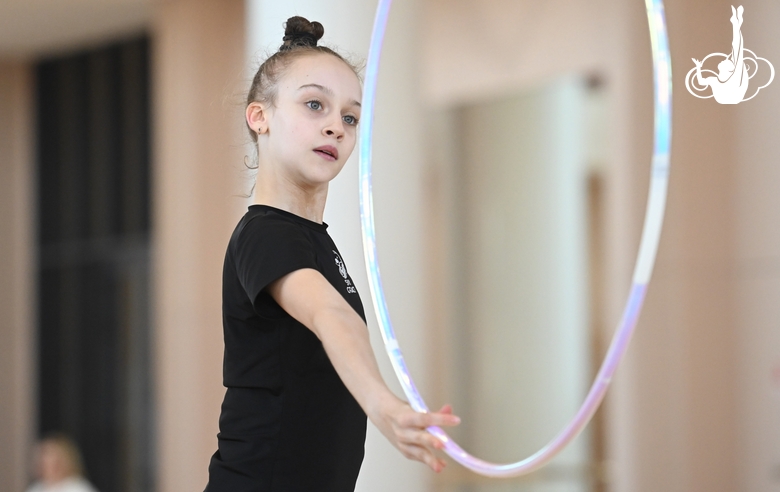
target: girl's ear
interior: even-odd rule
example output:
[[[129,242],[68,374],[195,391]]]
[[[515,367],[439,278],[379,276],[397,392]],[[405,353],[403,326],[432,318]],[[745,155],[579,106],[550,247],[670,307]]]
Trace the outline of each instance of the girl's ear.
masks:
[[[268,111],[265,104],[258,102],[251,102],[246,109],[246,120],[249,127],[259,135],[268,132]]]

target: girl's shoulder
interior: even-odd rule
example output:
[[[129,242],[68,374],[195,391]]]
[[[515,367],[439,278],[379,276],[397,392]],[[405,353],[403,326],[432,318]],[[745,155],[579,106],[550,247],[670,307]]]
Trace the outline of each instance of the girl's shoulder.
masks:
[[[305,234],[305,232],[313,231],[319,233],[327,234],[327,224],[323,223],[317,223],[296,215],[290,212],[265,205],[252,205],[238,224],[238,236],[242,235],[244,229],[254,234],[260,233],[265,234]]]
[[[262,237],[299,236],[303,235],[304,229],[294,219],[283,214],[278,213],[272,210],[251,210],[246,213],[237,226],[234,236],[234,241],[240,241],[253,238]]]

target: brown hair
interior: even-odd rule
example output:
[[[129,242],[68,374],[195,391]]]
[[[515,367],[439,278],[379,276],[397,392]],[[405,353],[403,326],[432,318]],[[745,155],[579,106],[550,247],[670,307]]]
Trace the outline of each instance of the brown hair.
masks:
[[[278,80],[294,60],[302,56],[322,53],[334,56],[348,65],[359,78],[360,68],[332,49],[325,46],[318,46],[317,42],[324,35],[324,27],[318,21],[311,22],[301,16],[294,16],[287,20],[282,44],[277,52],[270,56],[262,63],[254,77],[247,96],[247,106],[253,102],[261,102],[273,105],[275,99]],[[257,135],[247,124],[252,140],[257,141]]]

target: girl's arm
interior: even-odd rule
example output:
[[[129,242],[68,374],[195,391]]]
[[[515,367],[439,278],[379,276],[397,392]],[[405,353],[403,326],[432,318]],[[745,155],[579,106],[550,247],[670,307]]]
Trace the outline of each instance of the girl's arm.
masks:
[[[430,426],[450,426],[459,424],[459,418],[451,414],[451,407],[445,406],[437,413],[418,413],[392,393],[382,379],[370,343],[367,327],[361,318],[320,272],[312,269],[299,269],[270,284],[267,290],[280,306],[295,319],[311,330],[321,341],[332,364],[346,386],[370,419],[390,442],[408,458],[419,460],[439,472],[446,464],[431,451],[443,448],[443,443],[424,429]]]

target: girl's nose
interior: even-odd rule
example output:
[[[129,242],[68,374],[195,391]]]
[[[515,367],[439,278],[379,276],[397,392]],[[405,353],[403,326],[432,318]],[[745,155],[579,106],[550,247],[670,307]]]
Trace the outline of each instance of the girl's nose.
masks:
[[[328,125],[323,129],[323,133],[328,136],[335,136],[337,140],[341,140],[344,135],[344,128],[343,124],[339,118],[338,122],[333,122]]]

